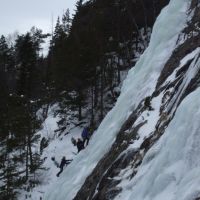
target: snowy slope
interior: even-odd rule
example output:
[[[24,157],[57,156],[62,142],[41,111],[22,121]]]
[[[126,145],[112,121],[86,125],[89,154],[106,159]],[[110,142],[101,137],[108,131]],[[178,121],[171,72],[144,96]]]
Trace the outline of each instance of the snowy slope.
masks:
[[[60,132],[55,133],[54,130],[58,129],[58,125],[57,123],[60,119],[58,115],[54,116],[55,111],[59,105],[55,104],[50,107],[47,118],[43,123],[43,127],[37,134],[42,139],[43,137],[49,140],[49,145],[44,149],[42,154],[42,158],[44,162],[42,166],[43,170],[36,170],[36,178],[40,183],[29,191],[22,190],[18,196],[18,199],[21,200],[27,199],[28,200],[34,200],[39,199],[47,192],[49,188],[49,184],[57,182],[58,178],[56,175],[60,170],[55,164],[59,164],[64,155],[67,159],[73,159],[76,155],[77,149],[71,142],[71,137],[74,137],[76,139],[81,137],[81,133],[82,129],[78,126],[74,128],[74,125],[68,126],[66,130],[59,135]],[[38,143],[35,150],[39,153],[40,146]],[[51,158],[54,157],[56,162],[54,163]],[[67,170],[67,167],[65,165],[64,170]]]
[[[136,65],[134,69],[130,70],[128,76],[123,85],[121,94],[115,106],[112,110],[105,118],[91,141],[87,149],[79,154],[63,173],[63,176],[59,178],[57,182],[49,185],[48,194],[44,196],[46,200],[61,200],[65,199],[69,200],[73,199],[85,181],[87,177],[92,171],[103,156],[108,152],[116,137],[122,125],[143,98],[152,94],[156,86],[157,80],[165,64],[178,44],[176,43],[181,32],[186,25],[187,19],[187,11],[190,1],[186,0],[171,0],[170,4],[164,9],[158,18],[153,29],[150,45],[145,52]],[[123,199],[119,195],[118,199]],[[148,130],[147,134],[151,132]],[[165,28],[167,23],[167,29]],[[127,193],[126,190],[124,195]]]

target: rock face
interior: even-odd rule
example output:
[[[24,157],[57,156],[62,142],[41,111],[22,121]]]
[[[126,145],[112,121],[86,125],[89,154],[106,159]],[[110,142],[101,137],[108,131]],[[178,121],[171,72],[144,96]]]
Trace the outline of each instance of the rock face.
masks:
[[[139,167],[142,162],[144,157],[148,151],[160,138],[165,132],[166,128],[173,118],[178,107],[185,97],[200,86],[200,68],[199,63],[200,52],[198,48],[200,45],[200,5],[198,0],[192,0],[188,14],[191,18],[187,23],[186,27],[179,36],[177,43],[178,45],[166,63],[157,82],[155,90],[151,96],[141,101],[138,106],[129,117],[127,121],[123,124],[113,145],[109,152],[101,159],[91,174],[86,180],[82,187],[74,198],[74,200],[112,200],[120,193],[122,189],[119,185],[121,181],[119,174],[128,167],[132,170],[132,173],[128,175],[127,179],[131,180],[137,173]],[[154,112],[154,108],[151,103],[161,98],[161,102],[159,110],[159,116],[156,122],[156,125],[153,131],[145,138],[138,148],[129,148],[130,144],[141,137],[138,133],[146,124],[150,123],[147,116]],[[192,199],[199,199],[200,197],[197,196]]]

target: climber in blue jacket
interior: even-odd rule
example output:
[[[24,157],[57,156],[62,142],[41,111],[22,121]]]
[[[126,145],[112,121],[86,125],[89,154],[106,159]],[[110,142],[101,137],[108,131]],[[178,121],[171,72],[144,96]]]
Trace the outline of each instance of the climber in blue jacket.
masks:
[[[89,134],[88,127],[85,127],[83,130],[81,135],[83,140],[84,146],[85,144],[86,141],[86,147],[88,145],[89,141]]]

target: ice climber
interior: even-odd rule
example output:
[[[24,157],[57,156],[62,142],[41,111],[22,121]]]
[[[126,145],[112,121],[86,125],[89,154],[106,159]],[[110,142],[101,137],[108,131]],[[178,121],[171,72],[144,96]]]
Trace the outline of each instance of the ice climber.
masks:
[[[85,127],[82,132],[81,137],[82,135],[84,146],[85,144],[86,141],[86,147],[88,145],[89,141],[89,134],[88,127]]]
[[[83,148],[84,150],[84,141],[82,141],[79,137],[76,143],[78,151],[78,154]]]
[[[65,156],[63,156],[63,157],[60,164],[60,170],[57,174],[56,176],[59,177],[59,176],[63,171],[64,166],[69,164],[72,160],[66,160]]]

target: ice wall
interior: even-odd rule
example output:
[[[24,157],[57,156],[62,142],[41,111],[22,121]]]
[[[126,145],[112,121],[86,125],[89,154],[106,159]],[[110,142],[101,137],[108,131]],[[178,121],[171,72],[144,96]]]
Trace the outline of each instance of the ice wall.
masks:
[[[186,97],[179,107],[172,122],[170,124],[165,133],[161,138],[149,151],[146,155],[141,166],[137,174],[130,182],[128,181],[121,182],[120,185],[123,189],[122,193],[120,193],[114,200],[155,200],[175,200],[179,199],[184,200],[189,200],[194,199],[200,196],[200,125],[199,121],[200,115],[200,104],[199,100],[200,96],[200,88]]]

